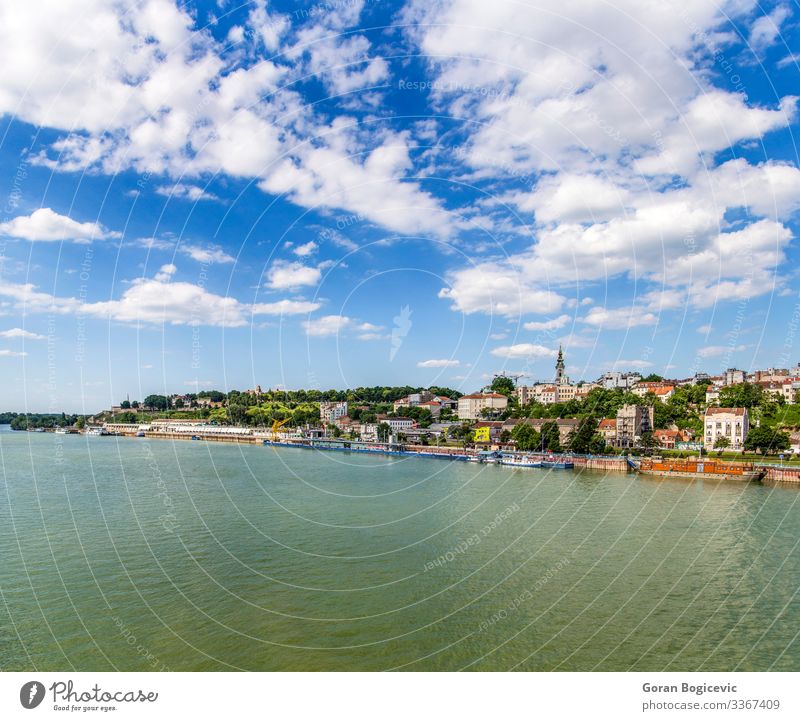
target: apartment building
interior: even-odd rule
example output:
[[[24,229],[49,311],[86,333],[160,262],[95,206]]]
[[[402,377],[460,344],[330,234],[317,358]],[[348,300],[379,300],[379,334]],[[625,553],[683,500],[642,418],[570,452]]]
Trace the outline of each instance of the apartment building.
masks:
[[[713,448],[717,440],[722,437],[727,438],[730,448],[734,450],[742,450],[749,430],[749,415],[746,408],[731,408],[709,407],[705,413],[704,422],[704,442],[707,449]]]

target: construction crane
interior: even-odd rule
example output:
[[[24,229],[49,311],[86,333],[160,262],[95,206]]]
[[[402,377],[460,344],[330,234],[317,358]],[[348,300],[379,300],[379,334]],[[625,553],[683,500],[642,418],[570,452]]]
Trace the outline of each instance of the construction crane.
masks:
[[[279,429],[291,420],[291,417],[288,417],[280,421],[273,419],[272,428],[272,441],[274,442],[278,440],[278,435],[277,433]]]

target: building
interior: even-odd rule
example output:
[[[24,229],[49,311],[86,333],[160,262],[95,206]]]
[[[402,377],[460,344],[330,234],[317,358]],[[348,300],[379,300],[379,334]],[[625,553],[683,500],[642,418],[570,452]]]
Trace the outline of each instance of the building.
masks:
[[[460,397],[458,404],[458,415],[460,419],[472,420],[476,420],[484,416],[480,413],[485,409],[490,409],[495,412],[499,413],[505,410],[508,404],[508,399],[505,395],[493,393],[478,393]]]
[[[442,407],[441,403],[434,400],[424,401],[417,406],[422,409],[427,409],[431,414],[434,419],[438,419],[440,415]]]
[[[348,403],[345,401],[334,401],[332,402],[320,402],[320,419],[325,424],[329,424],[343,417],[348,415]]]
[[[749,415],[746,408],[731,408],[709,407],[706,411],[704,421],[705,432],[704,441],[706,449],[712,449],[719,438],[728,438],[728,447],[734,450],[742,450],[749,430]]]
[[[617,423],[616,418],[603,418],[598,425],[598,432],[603,438],[608,445],[613,445],[616,443],[617,429]]]
[[[674,429],[660,429],[653,432],[653,435],[657,443],[659,448],[666,449],[676,449],[680,443],[689,443],[692,439],[691,434],[685,431]]]
[[[378,424],[384,423],[390,426],[393,433],[397,433],[412,429],[417,425],[414,419],[406,417],[391,417],[384,415],[378,415],[377,418]]]
[[[652,393],[657,398],[663,402],[667,400],[674,394],[675,388],[674,383],[661,381],[657,382],[646,382],[640,381],[631,389],[633,393],[641,397],[645,397],[648,393]]]
[[[576,430],[580,423],[580,419],[564,418],[526,418],[522,419],[510,418],[502,423],[502,430],[511,432],[519,423],[524,423],[533,427],[537,432],[541,432],[542,427],[547,423],[555,422],[558,428],[560,442],[562,446],[566,444],[571,433]]]
[[[558,386],[565,385],[569,385],[569,379],[565,373],[565,364],[562,346],[559,346],[559,349],[555,369],[554,385]]]
[[[744,371],[733,368],[728,368],[723,375],[723,385],[727,386],[740,384],[745,382],[746,378],[746,375]]]
[[[490,443],[499,443],[501,435],[505,427],[505,423],[501,421],[480,421],[475,424],[475,429],[484,428],[489,428]]]
[[[720,389],[711,386],[706,389],[705,400],[706,404],[712,405],[718,402],[720,394]]]
[[[617,388],[628,389],[632,388],[635,384],[641,381],[641,374],[634,372],[625,373],[617,372],[607,372],[602,376],[598,382],[606,389],[615,389]]]
[[[628,448],[636,446],[644,433],[653,431],[654,425],[654,407],[635,404],[625,404],[619,410],[616,417],[617,431],[615,445],[622,448]]]

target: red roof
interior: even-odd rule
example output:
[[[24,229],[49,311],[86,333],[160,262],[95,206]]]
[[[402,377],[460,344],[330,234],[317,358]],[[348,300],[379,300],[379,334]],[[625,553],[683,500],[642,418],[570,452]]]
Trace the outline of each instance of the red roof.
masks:
[[[612,429],[617,427],[617,423],[616,419],[608,419],[608,418],[600,421],[598,428],[601,429]]]
[[[744,416],[746,409],[742,408],[731,408],[715,407],[711,407],[706,410],[706,415],[727,414],[732,414],[740,416]]]

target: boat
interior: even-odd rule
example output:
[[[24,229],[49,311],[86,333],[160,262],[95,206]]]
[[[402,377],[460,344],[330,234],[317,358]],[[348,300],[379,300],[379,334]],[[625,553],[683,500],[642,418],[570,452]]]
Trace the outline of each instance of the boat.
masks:
[[[533,457],[530,457],[526,455],[521,456],[517,456],[513,454],[504,454],[499,458],[499,463],[505,466],[531,468],[540,468],[543,466],[543,462]]]
[[[105,436],[110,435],[108,431],[101,427],[91,427],[87,429],[86,434],[88,436]]]
[[[651,458],[644,458],[633,464],[639,473],[664,477],[673,477],[718,480],[734,480],[746,482],[753,482],[760,481],[765,474],[764,470],[755,467],[752,463],[740,462],[729,462],[713,459],[702,459],[698,458],[680,459],[661,458],[656,456]]]
[[[556,469],[570,469],[574,468],[574,463],[564,458],[559,458],[551,456],[542,460],[541,463],[542,467]]]
[[[57,434],[66,434],[68,433],[67,429],[62,427],[57,427],[54,432]]]
[[[145,437],[145,432],[140,430],[136,432],[135,436],[138,437]]]

